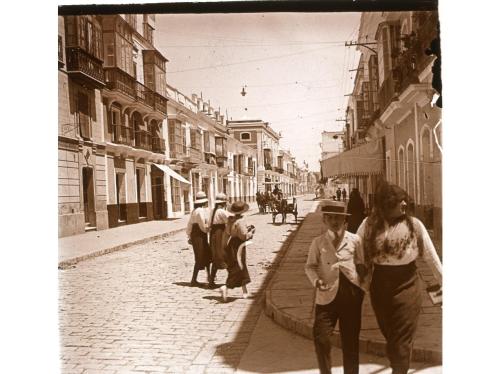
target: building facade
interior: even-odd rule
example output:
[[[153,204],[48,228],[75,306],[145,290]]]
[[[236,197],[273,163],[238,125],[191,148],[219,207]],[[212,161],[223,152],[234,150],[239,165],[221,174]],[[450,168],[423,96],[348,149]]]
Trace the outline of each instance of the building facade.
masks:
[[[426,11],[410,12],[378,12],[362,13],[358,42],[361,55],[353,92],[350,98],[346,115],[347,150],[340,155],[323,161],[322,170],[329,175],[342,175],[348,178],[350,186],[359,188],[367,202],[372,205],[375,186],[380,180],[385,179],[404,188],[412,198],[416,214],[429,228],[434,230],[434,238],[441,239],[441,109],[431,103],[435,92],[432,86],[432,68],[435,57],[426,53],[432,41],[437,39],[438,12]]]
[[[232,120],[227,122],[227,127],[229,132],[234,139],[246,145],[255,150],[256,154],[256,164],[257,190],[260,192],[272,191],[275,185],[278,185],[286,195],[295,195],[297,191],[298,182],[296,178],[296,165],[295,160],[289,151],[281,149],[279,143],[280,135],[270,127],[269,123],[259,120]]]
[[[179,218],[192,211],[195,193],[202,190],[206,193],[212,206],[217,192],[226,192],[232,200],[254,201],[256,189],[256,152],[254,147],[234,139],[229,134],[223,117],[198,95],[186,96],[166,83],[166,59],[154,45],[155,19],[153,15],[127,15],[58,16],[58,55],[59,117],[58,136],[59,236],[75,235],[90,230],[99,230],[156,219]]]

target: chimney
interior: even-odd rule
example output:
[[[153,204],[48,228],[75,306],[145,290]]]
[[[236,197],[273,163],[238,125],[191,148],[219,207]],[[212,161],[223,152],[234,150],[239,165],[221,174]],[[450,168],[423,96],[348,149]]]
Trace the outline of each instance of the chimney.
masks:
[[[192,100],[196,105],[197,101],[197,96],[198,98],[197,94],[194,94],[193,92],[192,96]]]
[[[213,107],[209,106],[208,109],[208,115],[211,116],[212,116],[214,112]]]
[[[225,117],[224,115],[220,115],[220,123],[224,125],[225,125],[224,118],[225,120],[224,116]]]
[[[204,102],[203,103],[203,107],[202,111],[205,113],[208,113],[208,109],[209,107],[208,103]]]
[[[219,111],[215,111],[214,113],[215,117],[215,119],[218,123],[220,118],[220,113]]]
[[[198,111],[202,111],[203,107],[203,103],[201,98],[197,98],[197,107]]]

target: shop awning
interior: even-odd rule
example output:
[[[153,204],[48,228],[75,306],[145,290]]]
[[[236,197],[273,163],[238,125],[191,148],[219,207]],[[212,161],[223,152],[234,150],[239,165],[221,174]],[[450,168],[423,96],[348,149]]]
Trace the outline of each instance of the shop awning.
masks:
[[[160,169],[161,170],[167,175],[172,177],[177,180],[183,183],[190,184],[192,184],[191,183],[179,174],[166,165],[153,163],[153,165]]]
[[[347,177],[352,176],[380,174],[384,173],[383,169],[384,165],[383,161],[384,159],[382,143],[382,139],[379,139],[349,150],[327,159],[321,161],[322,177],[332,177],[343,176]]]

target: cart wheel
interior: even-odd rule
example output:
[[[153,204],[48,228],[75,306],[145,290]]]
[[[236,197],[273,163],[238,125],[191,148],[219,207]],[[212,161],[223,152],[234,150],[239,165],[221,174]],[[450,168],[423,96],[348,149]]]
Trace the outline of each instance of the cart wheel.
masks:
[[[295,214],[295,223],[297,223],[297,214]]]
[[[286,221],[286,215],[284,212],[282,215],[282,223],[285,223]]]
[[[274,225],[275,222],[275,215],[273,213],[272,219]]]

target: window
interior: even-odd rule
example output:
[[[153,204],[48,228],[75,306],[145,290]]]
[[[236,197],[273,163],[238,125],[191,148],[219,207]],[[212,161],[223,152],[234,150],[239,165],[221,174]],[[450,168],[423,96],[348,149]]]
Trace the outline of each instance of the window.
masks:
[[[143,25],[143,29],[144,37],[146,40],[152,44],[153,44],[153,27],[147,23],[144,23]]]
[[[174,212],[178,212],[181,211],[181,190],[180,181],[177,180],[172,177],[170,177],[172,189],[173,210]]]
[[[243,140],[250,140],[250,133],[241,133],[240,135],[240,139]]]
[[[133,14],[127,14],[126,13],[125,18],[128,24],[132,26],[135,29],[137,29],[137,15]]]
[[[170,157],[177,158],[184,154],[185,154],[185,146],[186,142],[184,129],[179,121],[173,120],[168,120],[168,131],[170,150]]]
[[[79,92],[77,100],[78,120],[79,125],[80,129],[80,135],[85,139],[91,139],[91,126],[89,104],[89,99],[87,95],[83,92]]]
[[[404,152],[403,148],[400,148],[398,154],[398,176],[397,174],[398,179],[398,183],[401,188],[405,189],[405,167]]]
[[[203,133],[204,143],[204,152],[211,152],[210,141],[210,135],[208,131],[206,131]]]
[[[65,65],[64,64],[63,61],[64,61],[63,52],[63,45],[62,36],[60,35],[58,35],[58,60],[60,64],[60,67]]]
[[[416,195],[415,192],[415,156],[414,147],[412,143],[410,143],[407,147],[407,178],[408,194],[415,200]]]
[[[227,151],[226,147],[227,139],[226,139],[223,137],[215,137],[215,151],[217,156],[227,156]]]

